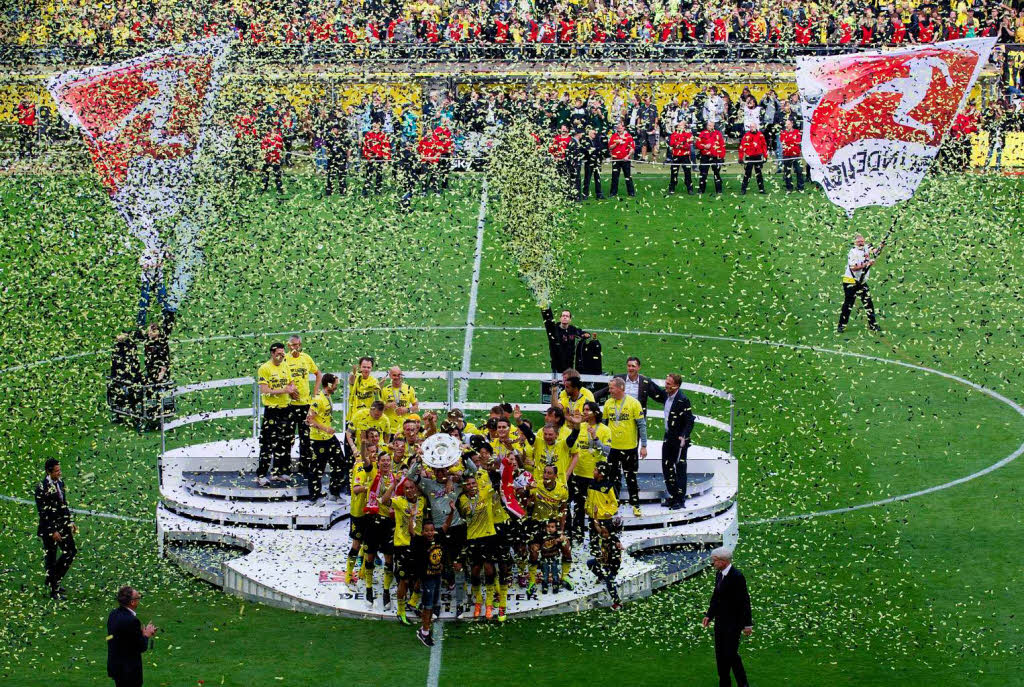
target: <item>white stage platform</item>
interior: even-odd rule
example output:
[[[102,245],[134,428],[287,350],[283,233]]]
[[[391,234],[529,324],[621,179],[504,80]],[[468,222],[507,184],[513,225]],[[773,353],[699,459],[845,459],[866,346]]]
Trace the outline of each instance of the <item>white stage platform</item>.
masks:
[[[166,449],[166,442],[160,458],[160,503],[156,512],[160,552],[204,580],[242,598],[305,612],[377,619],[395,619],[395,608],[383,608],[380,591],[383,571],[377,572],[377,600],[372,607],[364,600],[362,584],[350,589],[343,581],[350,541],[348,534],[348,500],[309,503],[305,482],[261,488],[253,481],[258,452],[259,392],[252,377],[200,382],[174,390],[175,397],[234,387],[251,387],[252,407],[208,410],[180,417],[161,426],[163,443],[177,427],[248,416],[254,420],[250,437]],[[728,451],[694,445],[689,450],[686,506],[670,510],[662,507],[661,441],[648,442],[649,457],[639,463],[640,517],[634,516],[623,491],[620,496],[624,556],[616,587],[623,601],[649,596],[656,589],[691,576],[709,564],[708,550],[721,544],[734,546],[738,538],[737,509],[738,466],[732,451],[734,398],[730,393],[702,385],[684,384],[683,390],[728,403],[728,421],[697,415],[696,424],[728,435]],[[547,594],[509,587],[509,616],[556,614],[611,604],[607,592],[585,566],[590,546],[574,545],[573,589]],[[455,383],[487,381],[549,382],[550,375],[530,373],[405,372],[405,378],[443,380],[447,386],[447,402],[423,402],[421,408],[439,410],[455,406]],[[442,619],[454,616],[454,593],[442,592]],[[494,403],[483,400],[458,404],[463,410],[486,412]],[[343,383],[335,408],[345,414],[344,399],[348,398],[347,375],[340,375]],[[544,411],[546,404],[523,403],[524,412]],[[584,382],[608,382],[607,376],[584,376]],[[661,423],[661,410],[650,410],[647,416]],[[297,444],[291,454],[297,458]]]
[[[161,502],[157,515],[161,551],[198,576],[240,597],[291,609],[324,614],[394,619],[394,604],[384,610],[379,596],[372,609],[365,601],[361,584],[351,589],[342,581],[349,547],[347,501],[317,505],[298,499],[306,487],[258,488],[249,477],[255,467],[258,446],[251,438],[207,443],[167,451],[161,461]],[[736,541],[736,461],[720,450],[697,446],[690,448],[688,497],[684,509],[668,510],[660,505],[661,490],[652,488],[660,476],[660,442],[651,441],[648,459],[641,461],[641,482],[645,499],[638,519],[623,498],[619,513],[623,522],[622,542],[626,549],[617,587],[623,600],[645,597],[660,587],[696,573],[708,564],[699,550]],[[519,587],[510,588],[509,615],[539,615],[581,610],[611,603],[606,591],[585,567],[589,546],[575,546],[572,574],[575,590],[529,596]],[[196,489],[196,472],[240,474],[237,494],[229,487]],[[224,561],[180,546],[180,542],[210,542],[240,549]],[[659,547],[689,545],[693,550],[661,555],[655,563],[644,559],[645,552]],[[453,617],[454,596],[445,592],[443,616]]]

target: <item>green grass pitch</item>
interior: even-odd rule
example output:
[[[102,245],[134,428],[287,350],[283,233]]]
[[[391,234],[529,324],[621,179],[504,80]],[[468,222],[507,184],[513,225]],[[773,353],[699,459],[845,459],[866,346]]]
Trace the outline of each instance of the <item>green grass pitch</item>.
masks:
[[[877,239],[888,227],[891,209],[867,209],[849,221],[817,191],[786,196],[772,176],[773,194],[738,196],[734,177],[722,199],[664,195],[665,176],[643,175],[635,199],[590,201],[579,210],[577,243],[567,249],[567,278],[552,288],[555,304],[572,308],[581,327],[601,331],[606,371],[619,370],[632,353],[655,378],[670,372],[736,393],[741,525],[737,562],[750,580],[756,629],[741,649],[754,685],[1022,685],[1022,460],[958,486],[901,502],[804,520],[766,521],[861,504],[938,485],[979,471],[1017,450],[1024,436],[1024,419],[1007,405],[954,380],[850,352],[942,370],[1021,401],[1024,182],[992,176],[929,178],[904,212],[896,240],[871,275],[884,334],[870,334],[859,306],[845,335],[835,334],[845,253],[855,230]],[[20,686],[105,684],[105,622],[117,585],[131,583],[145,593],[139,616],[163,628],[145,662],[146,685],[301,685],[424,684],[430,654],[398,624],[307,616],[240,601],[209,587],[157,557],[152,515],[158,498],[156,460],[160,437],[109,424],[103,401],[111,338],[134,320],[137,262],[123,244],[123,226],[90,176],[13,176],[0,177],[0,494],[25,499],[48,456],[61,458],[73,506],[140,518],[143,522],[80,516],[79,557],[65,582],[72,598],[58,608],[46,600],[33,506],[0,500],[0,683]],[[409,213],[397,213],[393,197],[321,199],[318,181],[303,173],[288,176],[286,197],[240,192],[205,237],[206,264],[179,318],[174,349],[178,383],[252,374],[280,333],[304,330],[306,348],[324,369],[342,370],[365,352],[408,369],[460,369],[482,181],[478,175],[457,176],[450,195],[417,199]],[[709,685],[715,682],[712,637],[698,626],[712,583],[705,573],[614,613],[604,610],[490,626],[446,624],[440,684]],[[471,367],[489,371],[545,371],[547,364],[539,310],[512,265],[499,227],[487,223]],[[239,419],[176,432],[172,443],[243,435],[248,423]],[[536,391],[522,384],[471,386],[470,396],[535,401]],[[185,403],[246,403],[245,389]],[[706,428],[694,440],[721,446],[722,436]]]

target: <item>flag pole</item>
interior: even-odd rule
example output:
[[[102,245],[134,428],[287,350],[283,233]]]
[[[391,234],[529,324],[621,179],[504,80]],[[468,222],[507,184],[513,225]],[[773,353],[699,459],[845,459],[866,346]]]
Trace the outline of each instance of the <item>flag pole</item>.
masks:
[[[883,238],[877,250],[874,254],[873,258],[875,261],[879,257],[897,228],[900,219],[904,209],[908,201],[904,201],[894,210],[891,223],[888,231]],[[868,265],[862,272],[858,280],[858,285],[863,285],[872,266]]]

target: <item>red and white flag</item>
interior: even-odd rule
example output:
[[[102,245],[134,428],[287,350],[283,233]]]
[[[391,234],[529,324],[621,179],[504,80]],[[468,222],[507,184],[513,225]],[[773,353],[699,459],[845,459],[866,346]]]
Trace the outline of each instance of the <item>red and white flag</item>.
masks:
[[[80,129],[100,180],[133,236],[142,241],[145,255],[162,255],[169,247],[171,235],[195,240],[196,228],[182,230],[179,224],[192,222],[181,214],[193,195],[194,169],[201,152],[221,80],[230,38],[212,38],[172,47],[117,64],[64,73],[50,78],[46,84],[62,116],[69,124]],[[177,245],[173,248],[181,270],[181,255],[190,253],[192,245]]]
[[[502,501],[508,511],[520,519],[526,516],[525,508],[520,504],[516,494],[515,461],[510,455],[506,455],[501,462],[501,479],[500,490]],[[523,473],[528,478],[533,478],[527,473]]]
[[[803,103],[804,124],[801,150],[811,169],[811,179],[821,184],[830,200],[849,212],[867,205],[889,206],[911,198],[935,156],[954,119],[968,97],[996,41],[995,37],[952,41],[899,50],[814,58],[799,58],[797,65],[797,83]]]

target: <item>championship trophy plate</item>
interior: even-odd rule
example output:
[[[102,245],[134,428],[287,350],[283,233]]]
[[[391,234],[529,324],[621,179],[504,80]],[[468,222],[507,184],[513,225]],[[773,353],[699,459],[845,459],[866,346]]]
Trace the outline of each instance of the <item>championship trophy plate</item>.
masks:
[[[438,433],[425,439],[422,445],[424,464],[433,469],[447,468],[456,464],[461,459],[461,445],[458,439],[448,434]]]

